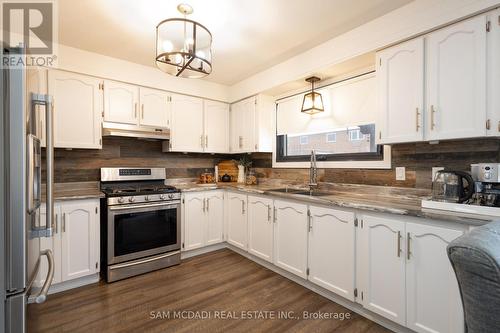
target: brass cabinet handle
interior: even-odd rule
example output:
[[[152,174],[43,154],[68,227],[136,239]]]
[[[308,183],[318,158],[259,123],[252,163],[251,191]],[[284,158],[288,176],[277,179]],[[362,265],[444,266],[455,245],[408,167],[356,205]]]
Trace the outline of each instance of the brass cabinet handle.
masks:
[[[401,253],[401,233],[402,232],[398,231],[397,236],[397,257],[400,257]]]
[[[272,221],[271,220],[271,207],[272,206],[268,205],[268,222]]]
[[[63,213],[62,226],[62,232],[65,233],[66,231],[66,213]]]
[[[208,147],[208,135],[205,135],[205,147]]]
[[[435,115],[436,111],[434,105],[431,105],[431,130],[434,130],[436,125],[435,122]]]
[[[202,207],[204,213],[206,210],[206,200],[204,197],[203,202],[203,209]]]
[[[308,219],[308,226],[309,232],[311,232],[313,227],[312,228],[312,223],[313,221],[311,213],[309,209],[308,209],[307,213]]]
[[[242,201],[242,214],[245,214],[245,203],[242,199],[241,203]]]
[[[137,109],[138,105],[136,102],[134,105],[134,118],[137,118]]]
[[[486,124],[486,129],[489,130],[491,129],[491,120],[489,119],[487,119]]]
[[[243,146],[243,137],[241,136],[239,136],[239,148],[241,149]]]
[[[209,212],[209,200],[211,199],[207,198],[206,201],[206,211]]]
[[[204,144],[203,146],[204,140],[203,135],[200,135],[200,144],[201,148],[204,148]]]
[[[411,244],[411,237],[409,231],[407,234],[407,260],[410,260],[411,252],[410,246]]]
[[[418,106],[416,109],[416,131],[419,132],[420,126],[420,122],[419,120],[420,116],[420,112]]]
[[[144,119],[144,104],[141,104],[141,118]]]
[[[274,207],[273,216],[273,222],[276,223],[277,221],[277,211],[276,207]]]

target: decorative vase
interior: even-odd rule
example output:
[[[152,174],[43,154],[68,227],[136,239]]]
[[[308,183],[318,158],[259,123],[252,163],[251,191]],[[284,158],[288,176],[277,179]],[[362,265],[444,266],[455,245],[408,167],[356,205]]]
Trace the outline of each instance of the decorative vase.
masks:
[[[238,175],[237,182],[240,183],[245,183],[245,167],[242,165],[238,165]]]

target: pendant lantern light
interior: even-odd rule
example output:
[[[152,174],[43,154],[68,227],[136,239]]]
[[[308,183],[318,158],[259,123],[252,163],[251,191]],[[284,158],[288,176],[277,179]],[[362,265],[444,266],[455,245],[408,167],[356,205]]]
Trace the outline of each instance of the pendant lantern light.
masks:
[[[304,95],[301,112],[306,113],[312,115],[324,111],[324,107],[322,97],[320,93],[314,91],[314,83],[320,81],[320,78],[314,76],[306,79],[307,82],[311,83],[312,87],[310,92]]]
[[[178,4],[177,9],[185,18],[173,18],[167,19],[159,23],[156,28],[156,64],[159,69],[169,74],[180,77],[189,78],[200,78],[210,74],[212,70],[212,36],[209,30],[199,23],[186,18],[188,15],[193,13],[193,9],[190,5],[184,4]]]

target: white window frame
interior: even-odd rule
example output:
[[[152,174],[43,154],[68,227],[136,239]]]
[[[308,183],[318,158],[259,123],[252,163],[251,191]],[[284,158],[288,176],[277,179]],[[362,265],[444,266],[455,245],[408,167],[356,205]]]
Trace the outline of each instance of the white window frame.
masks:
[[[299,144],[301,145],[305,145],[309,144],[309,140],[308,136],[304,135],[305,136],[300,136],[299,139]],[[303,142],[303,139],[305,139],[305,142]]]
[[[348,130],[349,136],[349,141],[360,141],[364,139],[364,137],[361,132],[360,129],[354,129],[352,130]],[[356,133],[356,138],[353,138],[353,133]]]
[[[337,133],[335,132],[330,132],[332,133],[327,133],[326,136],[326,142],[329,143],[335,143],[337,142],[336,138],[337,140]],[[333,140],[329,140],[329,136],[332,135],[334,136],[334,139]]]

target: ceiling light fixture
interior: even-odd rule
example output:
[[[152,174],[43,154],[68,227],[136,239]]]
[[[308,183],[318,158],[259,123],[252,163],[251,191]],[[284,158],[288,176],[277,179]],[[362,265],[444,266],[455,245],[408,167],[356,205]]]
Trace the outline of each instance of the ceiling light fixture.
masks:
[[[177,9],[185,18],[173,18],[167,19],[159,23],[156,28],[156,64],[159,69],[169,74],[180,77],[189,78],[200,78],[210,74],[212,70],[212,53],[211,49],[212,43],[212,36],[209,30],[199,23],[186,18],[188,15],[193,13],[193,9],[190,5],[184,4],[178,4]]]
[[[324,111],[324,107],[322,97],[320,93],[314,91],[314,83],[320,81],[320,78],[314,76],[306,79],[307,82],[311,83],[312,87],[310,92],[304,95],[301,112],[306,113],[312,115]]]

